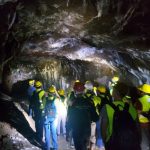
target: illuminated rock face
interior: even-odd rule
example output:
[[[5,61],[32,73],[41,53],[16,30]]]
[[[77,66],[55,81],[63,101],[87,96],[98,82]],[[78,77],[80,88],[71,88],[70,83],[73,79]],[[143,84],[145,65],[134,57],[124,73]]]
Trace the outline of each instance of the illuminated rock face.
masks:
[[[148,64],[149,62],[149,52],[146,44],[149,43],[149,28],[150,26],[148,21],[150,16],[149,4],[149,0],[137,1],[139,0],[127,1],[109,1],[101,0],[89,1],[83,0],[55,1],[44,0],[46,1],[37,0],[39,1],[23,1],[19,4],[15,1],[5,3],[8,1],[0,1],[0,6],[1,16],[0,20],[1,24],[0,40],[2,44],[0,48],[1,53],[0,58],[0,78],[5,88],[10,92],[13,83],[31,78],[28,72],[24,74],[21,72],[22,68],[17,70],[18,74],[18,78],[11,77],[11,73],[15,72],[8,67],[15,64],[17,62],[12,62],[17,58],[20,62],[20,67],[22,63],[17,56],[20,52],[25,41],[28,39],[29,48],[23,49],[22,51],[28,51],[25,56],[28,58],[27,54],[33,54],[39,57],[39,55],[45,57],[49,55],[48,60],[46,57],[46,64],[45,62],[38,64],[43,69],[34,69],[36,73],[31,70],[32,74],[32,77],[41,78],[52,83],[56,80],[59,87],[62,75],[65,80],[69,81],[73,78],[82,78],[82,80],[89,78],[100,78],[104,76],[111,76],[116,72],[121,75],[124,80],[129,80],[135,85],[145,82],[150,82],[148,77],[150,73]],[[49,63],[54,64],[52,63],[57,62],[58,68],[52,67]],[[50,54],[57,56],[56,61],[52,59]],[[8,69],[8,75],[1,72]],[[126,35],[135,35],[127,39]],[[35,63],[30,64],[37,68]],[[63,65],[62,69],[59,68]],[[25,70],[29,70],[27,67]]]
[[[71,82],[73,82],[78,79],[81,81],[86,82],[84,81],[89,80],[93,81],[104,76],[109,76],[113,74],[114,70],[111,69],[113,68],[106,67],[107,64],[101,67],[96,65],[91,62],[87,62],[80,60],[70,60],[62,57],[58,57],[55,56],[48,58],[41,58],[37,59],[32,57],[32,60],[29,60],[19,61],[16,63],[14,63],[16,68],[12,68],[12,79],[14,82],[14,88],[17,88],[17,83],[21,82],[26,81],[31,78],[34,79],[41,80],[43,83],[44,88],[47,89],[50,85],[54,84],[58,88],[68,89],[71,85]],[[20,84],[20,86],[18,86],[18,90],[22,89],[20,93],[25,92],[25,84]],[[19,87],[22,85],[23,89]],[[100,64],[98,65],[102,65],[104,64]]]
[[[149,49],[150,25],[150,0],[117,0],[119,1],[113,0],[108,1],[104,0],[65,0],[22,0],[17,2],[16,0],[0,0],[0,81],[3,85],[3,88],[8,92],[18,96],[20,101],[26,96],[26,92],[28,85],[28,79],[37,79],[41,80],[45,89],[51,84],[55,84],[57,88],[68,89],[76,79],[83,81],[89,80],[107,84],[108,79],[114,74],[119,74],[122,80],[129,84],[138,85],[145,82],[150,83],[150,53]],[[4,144],[10,148],[15,141],[15,149],[20,149],[24,147],[31,149],[38,149],[37,147],[30,145],[30,143],[13,128],[19,129],[20,129],[21,125],[10,128],[9,124],[0,122],[0,136],[4,135],[7,139]],[[12,126],[21,121],[26,128],[30,125],[25,124],[26,120],[22,118],[18,120],[15,120],[21,117],[20,110],[16,113],[9,111],[11,110],[2,103],[0,111],[4,111],[6,115],[13,115],[9,122]],[[32,134],[24,130],[19,132],[23,135]],[[4,119],[5,114],[0,116]],[[26,142],[21,144],[20,140]],[[3,120],[7,122],[9,120]]]
[[[55,39],[52,35],[48,38],[43,40],[31,42],[26,42],[23,47],[22,54],[18,59],[11,64],[12,77],[13,85],[13,91],[21,93],[24,95],[26,94],[27,82],[28,79],[34,79],[41,80],[45,90],[53,83],[58,88],[68,89],[74,81],[78,79],[84,82],[87,80],[95,81],[101,84],[107,84],[108,80],[115,74],[119,74],[121,80],[125,81],[127,84],[136,86],[146,81],[149,82],[149,69],[146,63],[149,59],[149,55],[147,55],[147,52],[141,52],[140,50],[132,49],[126,49],[122,50],[107,48],[100,48],[92,47],[78,39],[66,37],[62,37]]]

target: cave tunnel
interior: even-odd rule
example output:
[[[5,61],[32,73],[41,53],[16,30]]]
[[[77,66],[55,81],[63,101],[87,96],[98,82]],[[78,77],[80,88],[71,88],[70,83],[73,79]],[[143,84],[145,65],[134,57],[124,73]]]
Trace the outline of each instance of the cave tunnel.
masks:
[[[95,87],[104,86],[109,91],[110,89],[109,84],[111,83],[114,76],[119,77],[119,83],[123,83],[124,87],[121,91],[122,94],[126,88],[127,94],[132,100],[134,106],[138,111],[137,115],[147,115],[146,129],[141,127],[141,138],[140,149],[133,147],[131,149],[140,150],[150,150],[150,136],[144,132],[150,133],[150,75],[150,21],[150,4],[149,0],[128,0],[120,1],[112,0],[108,1],[102,0],[14,0],[0,0],[0,81],[0,150],[28,150],[26,149],[40,150],[45,149],[45,138],[39,140],[36,135],[36,130],[35,119],[28,115],[29,103],[27,92],[29,85],[29,81],[33,80],[41,82],[46,94],[50,92],[50,86],[54,85],[56,89],[58,98],[60,88],[64,90],[67,96],[73,86],[77,80],[85,84],[88,80]],[[62,135],[58,137],[58,150],[74,149],[81,150],[83,149],[75,147],[66,140],[66,136]],[[109,150],[106,143],[101,139],[102,146],[97,145],[98,140],[96,137],[95,148],[89,150]],[[146,104],[139,104],[140,98],[139,91],[145,93],[145,97]],[[63,132],[63,123],[61,122],[60,132]],[[109,95],[114,102],[115,97]],[[143,110],[145,108],[144,113],[140,114]],[[96,133],[95,137],[100,134]],[[110,150],[118,150],[113,148]],[[97,94],[93,96],[99,96]],[[120,148],[119,150],[124,150]]]

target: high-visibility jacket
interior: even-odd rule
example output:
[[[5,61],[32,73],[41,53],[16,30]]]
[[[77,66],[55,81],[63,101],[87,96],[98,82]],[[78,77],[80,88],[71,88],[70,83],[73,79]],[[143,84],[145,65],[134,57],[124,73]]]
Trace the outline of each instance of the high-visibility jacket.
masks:
[[[96,96],[94,92],[92,91],[88,91],[87,94],[86,92],[84,97],[89,98],[92,104],[94,104],[94,105],[96,109],[96,112],[99,116],[99,111],[97,105],[100,105],[101,104],[101,100],[100,97]]]
[[[40,107],[41,110],[44,109],[44,105],[43,102],[44,104],[43,99],[44,94],[45,96],[45,91],[40,89],[36,89],[36,92],[42,91],[39,93],[39,100],[41,104]]]
[[[146,117],[143,115],[141,114],[144,113],[148,113],[150,110],[150,96],[149,95],[145,95],[140,98],[139,99],[140,102],[142,106],[142,111],[141,109],[142,113],[140,114],[139,115],[139,119],[140,123],[146,123],[150,122],[150,120]]]
[[[96,106],[101,105],[101,98],[95,95],[94,94],[93,99],[94,105],[96,109],[97,114],[99,115],[99,108]]]
[[[106,134],[107,138],[106,136],[106,141],[107,143],[110,138],[112,134],[113,127],[113,123],[114,109],[108,104],[106,104],[106,109],[108,120],[107,135]],[[133,119],[136,120],[138,116],[137,112],[135,108],[132,104],[129,104],[129,112]],[[118,108],[120,108],[120,110],[123,109],[125,103],[121,101],[116,101],[114,102],[113,102],[116,106],[119,105],[123,106]]]

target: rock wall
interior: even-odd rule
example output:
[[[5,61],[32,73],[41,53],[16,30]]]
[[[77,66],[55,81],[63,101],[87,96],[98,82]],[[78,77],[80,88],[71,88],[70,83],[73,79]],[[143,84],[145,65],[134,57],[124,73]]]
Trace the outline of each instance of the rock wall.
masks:
[[[76,0],[68,0],[64,1],[60,0],[38,0],[34,1],[24,0],[0,0],[0,15],[1,13],[0,22],[0,64],[0,80],[3,85],[5,91],[10,91],[11,81],[9,81],[10,70],[9,66],[10,62],[14,60],[21,52],[21,47],[26,40],[32,40],[32,37],[36,37],[43,38],[42,33],[46,34],[51,33],[58,33],[64,36],[71,36],[75,37],[80,38],[89,44],[97,47],[101,46],[102,47],[106,46],[112,47],[112,45],[116,43],[120,43],[120,36],[139,36],[134,39],[129,39],[127,43],[131,44],[134,42],[149,46],[149,38],[150,24],[148,20],[150,19],[150,9],[149,11],[150,1],[148,0],[82,0],[84,1]],[[114,43],[114,37],[116,39],[117,35],[119,38]],[[94,37],[97,39],[93,41]],[[8,73],[8,78],[6,74],[6,73]],[[98,36],[102,36],[99,38]],[[125,41],[123,38],[123,42]],[[112,40],[112,42],[108,42]]]

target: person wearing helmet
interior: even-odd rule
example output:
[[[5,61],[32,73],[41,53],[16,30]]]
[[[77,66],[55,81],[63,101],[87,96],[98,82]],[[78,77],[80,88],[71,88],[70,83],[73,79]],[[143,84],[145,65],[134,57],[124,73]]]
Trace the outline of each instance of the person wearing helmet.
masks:
[[[119,81],[119,77],[118,76],[114,76],[114,78],[113,76],[110,82],[109,83],[109,87],[110,93],[112,96],[113,88],[117,83]]]
[[[86,81],[84,85],[85,89],[85,94],[84,95],[92,104],[93,105],[95,106],[96,109],[96,105],[93,104],[96,104],[93,102],[97,100],[97,96],[95,94],[93,90],[93,85],[91,81]],[[91,122],[91,129],[90,144],[90,149],[93,150],[95,149],[96,139],[96,122]]]
[[[78,80],[75,81],[71,82],[70,87],[70,89],[67,95],[67,111],[66,126],[66,141],[69,142],[70,147],[73,148],[74,148],[74,144],[72,136],[72,129],[71,129],[69,121],[68,121],[70,117],[70,111],[75,98],[75,93],[73,87],[77,84],[81,82]]]
[[[58,120],[57,133],[58,137],[60,134],[60,130],[62,127],[62,132],[63,136],[66,136],[66,124],[67,110],[66,99],[65,95],[65,91],[63,89],[59,89],[58,92],[60,98],[59,99],[59,105],[60,109],[58,110],[60,110],[58,114]]]
[[[85,88],[85,90],[93,90],[93,85],[91,81],[86,81],[84,86]]]
[[[88,101],[86,97],[84,97],[84,89],[85,91],[84,83],[83,85],[80,81],[79,83],[76,83],[73,88],[74,90],[75,96],[72,105],[70,109],[69,121],[68,121],[70,125],[72,130],[72,134],[74,142],[75,148],[77,150],[87,150],[87,146],[88,146],[91,133],[91,123],[92,121],[96,122],[98,120],[98,116],[95,108],[93,104]]]
[[[35,125],[37,137],[40,138],[38,139],[42,141],[43,137],[43,123],[42,110],[44,109],[43,100],[43,96],[45,95],[45,91],[42,88],[42,83],[40,81],[36,81],[35,83],[35,87],[36,89],[33,93],[32,98],[32,102],[34,113],[35,117],[34,115]]]
[[[150,84],[144,84],[142,85],[137,88],[139,92],[138,105],[137,104],[138,108],[137,106],[139,117],[139,121],[141,126],[142,134],[142,149],[150,149],[150,141],[149,143],[150,135]]]
[[[85,89],[85,95],[91,102],[92,103],[93,103],[93,99],[92,99],[95,94],[93,90],[93,85],[91,81],[86,81],[84,85]]]
[[[123,98],[127,95],[129,91],[129,88],[125,83],[119,82],[113,87],[113,91],[112,96],[114,97],[114,101],[104,105],[101,111],[102,120],[101,121],[101,132],[103,141],[105,145],[105,149],[108,150],[131,150],[135,149],[137,150],[141,150],[140,146],[141,142],[141,139],[138,126],[138,115],[136,109],[131,103],[127,103],[123,101]],[[119,132],[119,137],[118,135]]]
[[[102,85],[101,85],[97,87],[97,96],[101,98],[101,104],[98,106],[100,106],[99,109],[99,114],[101,110],[104,105],[110,103],[108,102],[112,102],[112,97],[109,92],[109,91],[106,86]]]
[[[53,85],[49,87],[48,91],[47,96],[44,96],[45,106],[44,104],[44,109],[43,113],[45,118],[44,125],[45,133],[46,149],[47,150],[53,149],[54,150],[58,150],[57,132],[57,128],[58,114],[58,104],[57,99],[58,101],[56,94],[56,90],[54,86]]]
[[[110,101],[110,95],[107,93],[110,93],[106,91],[108,91],[106,87],[107,86],[101,85],[100,84],[97,88],[97,92],[96,90],[97,96],[98,98],[94,100],[95,105],[97,110],[97,112],[99,115],[99,119],[96,123],[96,134],[97,132],[96,137],[96,146],[100,149],[104,149],[104,144],[102,140],[101,131],[101,116],[102,118],[101,113],[102,108],[106,105],[104,104],[108,104],[108,101]]]
[[[33,110],[32,101],[32,97],[33,93],[36,89],[34,86],[35,80],[29,80],[29,86],[27,90],[27,94],[29,102],[29,108],[28,115],[33,117],[34,116],[33,112],[34,114]]]
[[[67,99],[68,99],[67,104],[69,106],[71,106],[73,102],[74,96],[75,96],[73,87],[77,84],[81,82],[78,80],[76,80],[73,84],[73,86],[71,86],[71,90],[68,94]]]

